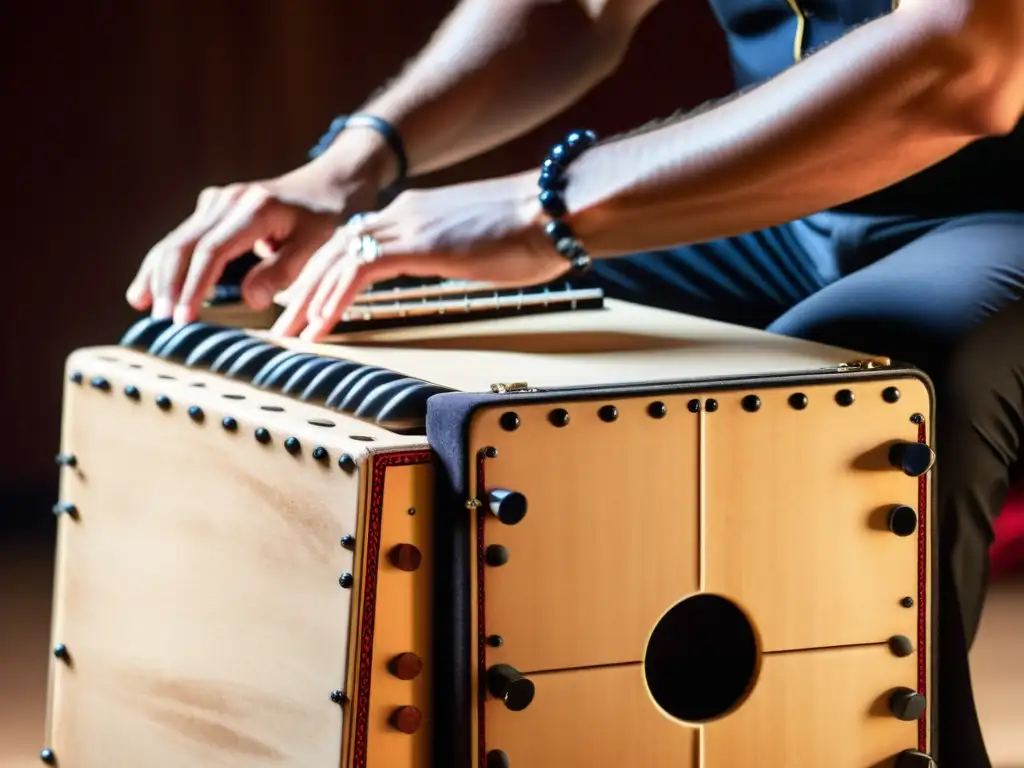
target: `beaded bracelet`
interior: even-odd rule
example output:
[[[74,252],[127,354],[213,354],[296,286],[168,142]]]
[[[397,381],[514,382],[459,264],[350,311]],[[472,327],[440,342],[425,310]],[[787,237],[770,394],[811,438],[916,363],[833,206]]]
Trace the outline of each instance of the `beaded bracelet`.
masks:
[[[591,259],[572,229],[562,218],[568,210],[561,194],[567,186],[565,172],[569,165],[585,151],[596,143],[597,137],[593,131],[571,131],[563,142],[552,147],[543,163],[538,185],[541,190],[538,198],[543,211],[553,219],[544,227],[545,234],[553,243],[558,253],[570,261],[575,272],[584,273],[591,267]]]

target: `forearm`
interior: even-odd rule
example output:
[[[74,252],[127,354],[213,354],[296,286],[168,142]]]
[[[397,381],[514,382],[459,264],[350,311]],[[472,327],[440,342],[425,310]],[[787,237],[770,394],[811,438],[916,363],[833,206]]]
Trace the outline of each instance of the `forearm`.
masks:
[[[571,225],[593,256],[604,257],[734,235],[782,223],[855,199],[900,181],[944,159],[975,139],[1008,130],[1020,116],[1024,94],[1020,62],[1019,29],[1004,30],[1000,41],[991,40],[992,30],[980,30],[987,43],[975,46],[968,36],[980,33],[920,11],[918,5],[904,0],[904,8],[858,29],[764,85],[714,109],[654,130],[603,144],[588,151],[571,166],[566,197]],[[1011,5],[1019,16],[1022,0],[994,0]]]
[[[534,128],[571,105],[615,69],[627,47],[632,30],[649,2],[610,0],[600,3],[577,0],[463,0],[434,36],[424,51],[393,84],[371,99],[361,110],[388,120],[402,135],[412,176],[448,166],[498,146]],[[383,185],[394,178],[394,163],[381,142],[351,132],[351,136],[343,135],[325,154],[324,163],[336,165],[347,175],[355,154],[382,162],[377,170]]]

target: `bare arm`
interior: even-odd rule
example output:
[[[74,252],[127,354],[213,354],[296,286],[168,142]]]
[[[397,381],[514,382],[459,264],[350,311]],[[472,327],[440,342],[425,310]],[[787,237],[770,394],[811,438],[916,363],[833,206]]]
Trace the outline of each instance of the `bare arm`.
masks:
[[[574,103],[617,68],[640,21],[660,0],[462,0],[418,57],[389,87],[374,97],[361,109],[390,121],[403,136],[412,176],[445,167],[485,152],[531,130]],[[331,174],[343,179],[369,165],[383,187],[394,179],[394,162],[384,142],[371,131],[345,131],[318,162],[330,166]]]
[[[861,197],[902,180],[942,160],[978,138],[1010,132],[1024,111],[1024,0],[904,0],[897,11],[862,26],[762,86],[716,108],[637,135],[614,140],[590,150],[571,166],[566,197],[572,226],[595,258],[733,235],[781,223]],[[535,173],[523,175],[524,205],[530,206],[527,189]]]

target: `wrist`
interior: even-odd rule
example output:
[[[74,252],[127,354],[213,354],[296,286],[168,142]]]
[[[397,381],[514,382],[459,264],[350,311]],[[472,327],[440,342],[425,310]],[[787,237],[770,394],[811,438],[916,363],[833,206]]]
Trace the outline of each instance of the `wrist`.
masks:
[[[343,131],[319,156],[309,162],[307,166],[323,177],[327,184],[340,190],[353,187],[370,188],[377,194],[395,182],[397,177],[397,166],[394,154],[384,137],[372,129],[359,126],[352,126]]]

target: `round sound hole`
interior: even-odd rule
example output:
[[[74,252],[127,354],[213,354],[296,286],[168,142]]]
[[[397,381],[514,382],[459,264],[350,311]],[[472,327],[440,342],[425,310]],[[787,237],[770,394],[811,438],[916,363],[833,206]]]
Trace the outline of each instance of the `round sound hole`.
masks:
[[[735,709],[752,690],[759,668],[759,647],[755,632],[743,611],[732,602],[718,595],[700,594],[684,599],[671,608],[657,623],[647,645],[644,661],[644,672],[647,685],[653,699],[668,715],[688,723],[702,723],[718,718]]]

